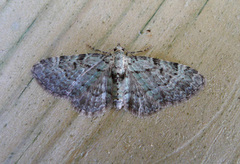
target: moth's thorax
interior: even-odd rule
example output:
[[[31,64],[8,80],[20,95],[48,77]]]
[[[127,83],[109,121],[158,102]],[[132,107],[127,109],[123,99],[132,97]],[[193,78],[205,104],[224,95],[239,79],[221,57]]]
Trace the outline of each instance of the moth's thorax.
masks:
[[[127,60],[128,57],[123,53],[125,52],[116,52],[114,55],[114,68],[115,66],[114,72],[115,70],[117,74],[121,74],[125,73],[125,69],[127,68],[127,63],[128,65]]]

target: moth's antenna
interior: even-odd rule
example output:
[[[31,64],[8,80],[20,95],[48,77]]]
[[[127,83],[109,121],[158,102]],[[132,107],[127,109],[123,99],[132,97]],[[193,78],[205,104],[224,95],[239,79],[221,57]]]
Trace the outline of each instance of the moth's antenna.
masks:
[[[143,50],[131,52],[127,52],[127,56],[129,54],[134,54],[144,52],[149,50],[150,48],[151,50],[151,46],[149,46],[149,47]]]
[[[94,51],[103,53],[104,54],[111,54],[109,52],[103,51],[99,49],[95,49],[97,48],[91,46],[87,44],[87,48],[88,47]]]

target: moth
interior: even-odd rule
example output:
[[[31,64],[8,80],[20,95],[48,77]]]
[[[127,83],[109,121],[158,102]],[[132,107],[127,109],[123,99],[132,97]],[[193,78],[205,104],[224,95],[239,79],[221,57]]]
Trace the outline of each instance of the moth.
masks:
[[[128,52],[119,44],[113,49],[113,53],[111,53],[92,48],[100,53],[91,53],[68,56],[53,57],[41,60],[41,61],[33,66],[32,71],[33,76],[42,87],[55,96],[65,97],[70,100],[74,108],[79,112],[85,113],[87,115],[94,115],[99,114],[109,108],[114,107],[118,110],[125,110],[139,116],[143,116],[152,114],[166,107],[166,106],[175,104],[188,99],[199,91],[204,86],[205,82],[204,77],[195,70],[185,65],[144,56],[133,56],[134,53],[142,52],[143,51],[132,52]]]

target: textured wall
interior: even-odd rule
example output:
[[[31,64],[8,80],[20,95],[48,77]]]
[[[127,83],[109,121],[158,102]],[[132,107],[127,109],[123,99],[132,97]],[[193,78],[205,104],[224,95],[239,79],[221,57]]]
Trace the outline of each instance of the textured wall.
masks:
[[[11,0],[0,2],[0,141],[0,163],[40,163],[97,162],[101,163],[114,162],[181,163],[217,163],[222,162],[231,163],[240,162],[240,148],[239,144],[240,136],[240,115],[239,111],[240,105],[240,20],[239,1],[215,0],[182,1],[172,0],[106,1],[91,0],[73,1],[55,1]],[[79,115],[73,110],[68,100],[56,98],[43,90],[32,77],[31,72],[32,66],[42,58],[92,52],[86,45],[87,44],[106,51],[110,50],[119,43],[130,51],[141,50],[150,46],[153,47],[143,55],[188,65],[197,70],[207,79],[207,84],[203,90],[186,102],[165,109],[149,117],[139,118],[125,111],[108,110],[103,116],[95,118]]]

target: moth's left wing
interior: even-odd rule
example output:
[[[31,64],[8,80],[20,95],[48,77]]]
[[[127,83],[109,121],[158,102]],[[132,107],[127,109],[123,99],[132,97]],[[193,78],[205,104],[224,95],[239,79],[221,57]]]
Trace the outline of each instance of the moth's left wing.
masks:
[[[111,86],[112,84],[111,79],[109,80],[108,76],[110,76],[111,68],[112,61],[110,56],[94,53],[96,54],[84,54],[69,56],[54,57],[42,60],[38,63],[34,65],[32,70],[33,76],[44,89],[57,96],[65,97],[71,100],[72,104],[78,111],[82,111],[87,114],[91,114],[102,111],[107,105],[107,104],[111,104]]]

